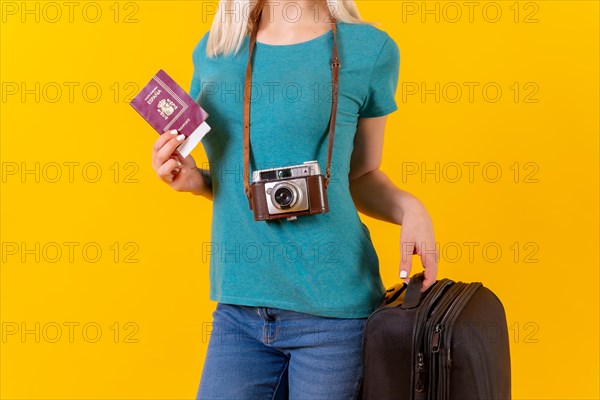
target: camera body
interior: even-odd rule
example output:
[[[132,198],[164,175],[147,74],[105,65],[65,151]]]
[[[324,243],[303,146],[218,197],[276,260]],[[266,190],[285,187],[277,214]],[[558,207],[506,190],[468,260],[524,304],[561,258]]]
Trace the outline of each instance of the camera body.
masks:
[[[285,218],[289,220],[296,220],[297,216],[317,214],[328,212],[328,204],[325,186],[325,177],[322,175],[317,161],[307,161],[302,164],[254,171],[252,175],[252,183],[250,187],[251,195],[250,206],[254,213],[254,218],[258,221]]]

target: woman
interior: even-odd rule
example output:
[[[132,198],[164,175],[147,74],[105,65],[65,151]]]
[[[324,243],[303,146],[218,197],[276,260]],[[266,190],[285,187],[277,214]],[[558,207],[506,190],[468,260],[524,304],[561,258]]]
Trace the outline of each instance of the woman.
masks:
[[[184,158],[175,150],[183,135],[161,135],[153,148],[153,166],[159,177],[174,189],[213,199],[212,242],[203,251],[210,251],[210,299],[219,302],[213,314],[213,327],[198,392],[198,399],[272,399],[283,394],[292,399],[351,399],[356,396],[362,373],[361,345],[365,320],[380,302],[385,290],[379,274],[378,260],[367,228],[361,221],[356,210],[375,218],[402,225],[400,277],[408,283],[412,254],[419,254],[425,269],[424,291],[437,280],[437,252],[431,219],[422,203],[414,196],[397,188],[379,168],[387,115],[398,109],[394,99],[398,81],[399,51],[390,35],[361,20],[353,0],[300,0],[279,2],[222,0],[210,31],[203,36],[192,53],[195,67],[190,93],[207,112],[212,130],[202,141],[210,163],[210,172],[199,169],[191,156]],[[336,44],[340,61],[338,100],[330,182],[326,190],[329,212],[299,216],[296,220],[276,219],[268,221],[255,221],[244,187],[244,89],[252,29],[256,27],[250,90],[250,166],[253,171],[301,164],[314,159],[322,170],[326,163],[332,102],[332,50]]]

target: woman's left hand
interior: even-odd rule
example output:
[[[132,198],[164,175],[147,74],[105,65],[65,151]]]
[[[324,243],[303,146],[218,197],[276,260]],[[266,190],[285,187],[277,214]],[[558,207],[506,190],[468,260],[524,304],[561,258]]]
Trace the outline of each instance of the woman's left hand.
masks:
[[[417,201],[410,204],[410,207],[406,208],[402,219],[400,241],[401,256],[400,267],[400,276],[407,284],[410,280],[409,276],[412,268],[412,257],[415,253],[421,257],[421,262],[424,268],[424,279],[421,291],[425,291],[436,281],[438,265],[439,251],[434,235],[433,225],[430,216],[421,202]]]

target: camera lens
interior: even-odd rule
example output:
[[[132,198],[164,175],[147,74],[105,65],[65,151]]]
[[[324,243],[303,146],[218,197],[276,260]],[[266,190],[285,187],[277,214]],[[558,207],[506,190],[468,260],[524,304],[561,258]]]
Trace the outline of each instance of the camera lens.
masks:
[[[289,188],[285,187],[281,187],[276,190],[274,194],[274,199],[277,204],[282,207],[288,207],[292,202],[294,198],[294,196],[292,192]]]
[[[292,173],[290,169],[282,169],[278,171],[278,178],[287,178],[292,176]]]

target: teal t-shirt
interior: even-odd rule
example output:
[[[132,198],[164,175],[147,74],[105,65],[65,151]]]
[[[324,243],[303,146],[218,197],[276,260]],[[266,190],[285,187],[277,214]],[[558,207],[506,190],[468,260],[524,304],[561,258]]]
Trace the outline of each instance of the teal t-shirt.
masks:
[[[213,187],[213,214],[210,244],[203,244],[203,253],[210,253],[210,299],[225,303],[282,308],[321,316],[343,318],[364,318],[374,311],[385,291],[379,272],[378,258],[366,226],[361,222],[350,193],[348,176],[358,118],[384,116],[396,110],[395,94],[398,81],[400,56],[398,46],[387,33],[369,24],[338,23],[337,38],[341,66],[339,77],[339,100],[332,163],[332,178],[327,190],[329,213],[297,217],[296,221],[279,220],[255,221],[244,191],[243,174],[243,89],[248,53],[249,35],[237,55],[208,58],[205,52],[208,31],[193,50],[194,72],[189,93],[209,113],[208,122],[212,130],[202,141],[208,158]],[[273,45],[257,42],[254,52],[251,112],[251,171],[299,164],[316,159],[324,173],[327,151],[327,130],[331,108],[331,52],[333,44],[333,30],[313,39],[290,45]]]

